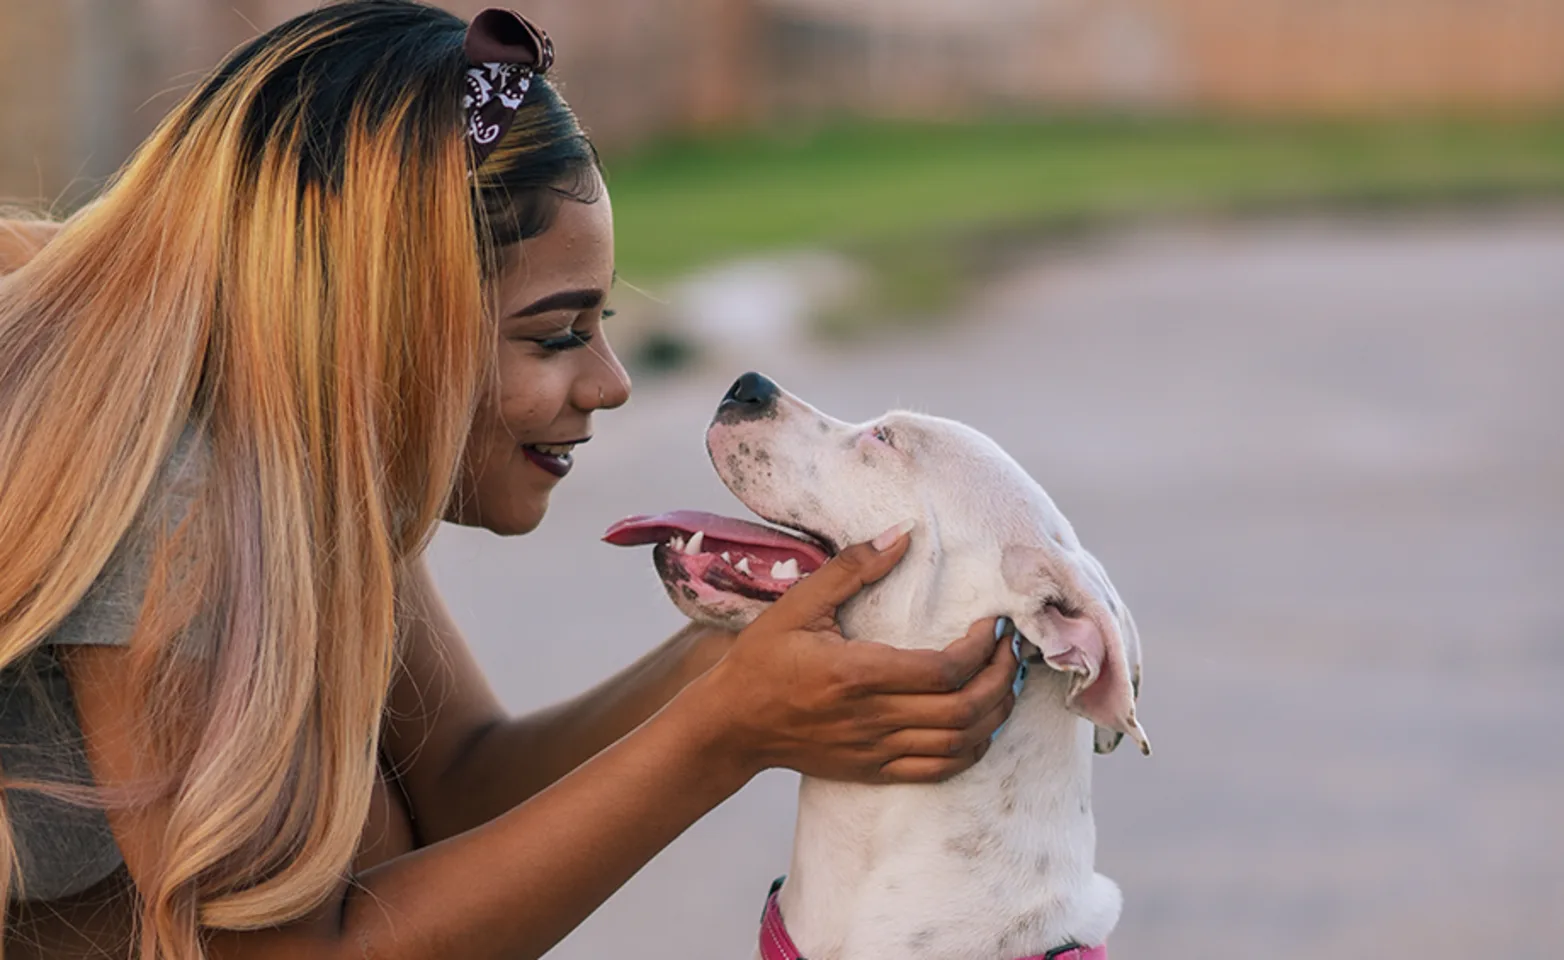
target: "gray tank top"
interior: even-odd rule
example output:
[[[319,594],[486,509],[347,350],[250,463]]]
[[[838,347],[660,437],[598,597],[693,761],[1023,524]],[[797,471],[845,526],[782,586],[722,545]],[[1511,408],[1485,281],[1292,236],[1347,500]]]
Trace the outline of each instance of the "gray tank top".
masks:
[[[121,543],[83,599],[42,644],[0,673],[0,767],[8,777],[86,784],[92,783],[79,722],[68,681],[54,649],[60,645],[126,645],[138,618],[146,584],[151,521],[143,517]],[[112,874],[124,862],[104,813],[27,790],[5,790],[3,796],[17,848],[26,901],[52,900],[83,892]],[[150,514],[158,520],[177,520],[188,507],[198,473],[190,456],[192,434],[183,435],[149,502],[160,506]]]

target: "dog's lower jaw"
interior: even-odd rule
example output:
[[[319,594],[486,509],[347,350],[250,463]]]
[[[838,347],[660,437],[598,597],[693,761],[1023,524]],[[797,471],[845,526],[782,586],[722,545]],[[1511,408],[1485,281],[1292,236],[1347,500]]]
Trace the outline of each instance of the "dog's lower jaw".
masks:
[[[793,859],[780,902],[790,933],[810,960],[863,960],[896,955],[933,960],[1008,960],[1038,954],[1073,940],[1088,945],[1104,942],[1116,923],[1122,901],[1117,886],[1094,871],[1095,830],[1090,807],[1091,725],[1063,709],[1063,677],[1036,676],[995,746],[976,767],[943,784],[896,787],[868,787],[806,779],[801,786]]]

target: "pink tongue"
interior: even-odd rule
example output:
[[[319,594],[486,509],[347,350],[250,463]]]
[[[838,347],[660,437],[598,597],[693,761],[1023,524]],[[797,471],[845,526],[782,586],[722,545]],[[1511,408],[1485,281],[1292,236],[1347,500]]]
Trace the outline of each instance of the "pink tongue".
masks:
[[[823,564],[827,558],[825,552],[816,545],[778,530],[750,522],[699,511],[681,510],[654,516],[633,516],[617,522],[606,531],[602,539],[612,545],[631,546],[664,542],[676,535],[688,537],[700,530],[713,539],[759,547],[768,547],[805,553]]]

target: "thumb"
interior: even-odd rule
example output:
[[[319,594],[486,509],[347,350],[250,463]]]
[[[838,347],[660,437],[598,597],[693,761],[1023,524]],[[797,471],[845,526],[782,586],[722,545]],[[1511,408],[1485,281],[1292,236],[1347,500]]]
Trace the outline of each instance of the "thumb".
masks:
[[[914,521],[906,521],[882,534],[872,542],[856,544],[840,552],[814,573],[788,590],[772,606],[773,617],[796,626],[807,626],[823,619],[833,619],[838,607],[868,585],[884,577],[904,557],[909,541],[907,535],[914,526]]]

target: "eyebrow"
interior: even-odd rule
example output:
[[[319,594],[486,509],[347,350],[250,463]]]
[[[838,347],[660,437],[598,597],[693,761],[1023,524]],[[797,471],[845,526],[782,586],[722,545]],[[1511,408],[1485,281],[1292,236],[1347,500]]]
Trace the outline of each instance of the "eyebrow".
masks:
[[[510,318],[519,318],[530,317],[562,310],[584,311],[594,309],[604,302],[605,296],[604,291],[593,289],[579,289],[562,291],[547,295],[520,309],[511,314]]]

